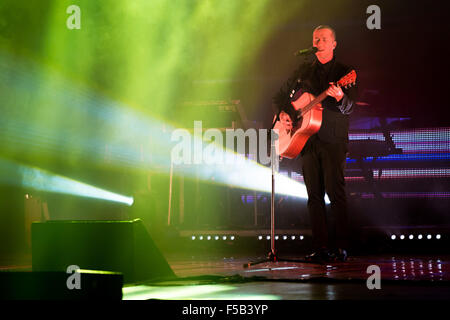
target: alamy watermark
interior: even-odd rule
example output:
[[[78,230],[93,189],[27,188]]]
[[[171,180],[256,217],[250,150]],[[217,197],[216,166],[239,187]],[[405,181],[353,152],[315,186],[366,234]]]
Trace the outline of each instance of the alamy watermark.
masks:
[[[366,10],[366,14],[370,14],[366,21],[366,25],[369,30],[381,29],[381,8],[377,5],[369,5]],[[71,5],[66,8],[66,13],[71,15],[66,19],[66,24],[67,28],[71,30],[76,29],[81,29],[81,8],[77,5]]]
[[[370,290],[377,289],[381,289],[381,271],[379,266],[377,265],[370,265],[369,267],[368,265],[366,272],[367,274],[371,274],[368,278],[366,282],[367,288]]]
[[[79,6],[75,5],[71,5],[67,7],[66,12],[66,13],[71,15],[66,19],[66,25],[69,30],[77,29],[81,29],[81,10]]]
[[[379,6],[377,5],[369,5],[366,10],[366,14],[370,14],[366,21],[366,25],[369,30],[380,29],[381,29],[381,10]]]
[[[172,162],[177,165],[182,164],[188,165],[195,164],[220,165],[239,165],[244,163],[248,160],[245,155],[248,155],[249,159],[257,161],[264,165],[272,164],[271,155],[274,160],[274,168],[278,169],[279,157],[277,156],[279,148],[278,137],[278,130],[258,129],[250,128],[244,131],[243,129],[226,129],[224,132],[216,128],[211,128],[204,131],[202,127],[202,121],[194,121],[194,127],[193,134],[186,129],[176,129],[172,132],[171,141],[177,142],[171,152]],[[274,149],[271,154],[270,149]],[[225,139],[225,148],[223,147]]]
[[[79,271],[80,267],[76,265],[69,265],[66,271],[67,274],[71,274],[67,279],[66,281],[66,285],[69,290],[77,289],[81,289],[81,275]]]

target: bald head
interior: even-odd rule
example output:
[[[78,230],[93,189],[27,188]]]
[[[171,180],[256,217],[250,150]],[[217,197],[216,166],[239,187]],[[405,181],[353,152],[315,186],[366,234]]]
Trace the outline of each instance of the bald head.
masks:
[[[334,30],[330,26],[322,25],[314,29],[313,36],[313,47],[317,48],[316,56],[321,63],[326,63],[332,59],[334,54],[334,50],[337,44]]]
[[[331,31],[333,39],[336,40],[336,34],[335,30],[331,27],[327,25],[320,25],[314,29],[313,33],[318,30],[327,29]]]

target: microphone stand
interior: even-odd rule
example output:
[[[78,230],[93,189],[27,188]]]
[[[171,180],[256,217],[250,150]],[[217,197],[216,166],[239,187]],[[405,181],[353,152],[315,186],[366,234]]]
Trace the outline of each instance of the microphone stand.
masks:
[[[306,260],[302,260],[280,259],[277,255],[275,245],[275,170],[274,163],[277,156],[275,148],[275,142],[278,138],[278,135],[274,132],[273,128],[279,116],[279,112],[270,130],[270,134],[271,146],[270,150],[271,164],[271,180],[272,184],[271,189],[271,236],[270,234],[271,242],[271,247],[270,251],[267,256],[267,258],[253,262],[250,262],[243,265],[244,268],[267,262],[275,262],[279,261],[286,262],[298,262],[309,263],[311,262]]]

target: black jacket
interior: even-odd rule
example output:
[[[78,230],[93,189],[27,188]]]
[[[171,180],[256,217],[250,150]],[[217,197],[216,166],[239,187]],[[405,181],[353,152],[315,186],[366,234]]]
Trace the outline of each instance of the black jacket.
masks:
[[[312,60],[302,63],[274,97],[273,100],[278,107],[280,112],[282,110],[290,114],[291,118],[295,118],[295,110],[291,104],[291,101],[296,99],[304,92],[308,92],[316,96],[326,90],[329,86],[329,82],[336,82],[352,70],[354,69],[339,62],[334,58],[329,62],[325,64],[321,64],[314,55]],[[321,127],[317,134],[320,140],[333,143],[344,142],[348,142],[349,115],[353,110],[357,92],[357,85],[347,89],[343,88],[344,96],[338,103],[335,98],[329,96],[322,101],[323,110]]]

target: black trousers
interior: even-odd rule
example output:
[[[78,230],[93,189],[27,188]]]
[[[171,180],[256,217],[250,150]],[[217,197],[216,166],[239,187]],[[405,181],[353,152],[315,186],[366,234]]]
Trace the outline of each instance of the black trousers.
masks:
[[[308,208],[310,216],[313,238],[314,249],[327,248],[333,249],[338,248],[348,248],[348,227],[347,206],[345,188],[344,170],[346,159],[347,147],[347,143],[328,143],[320,140],[316,134],[310,138],[302,151],[302,167],[303,175],[308,194]],[[324,200],[325,192],[326,192],[331,203],[331,213],[335,221],[335,239],[330,239],[328,226],[325,202]]]

